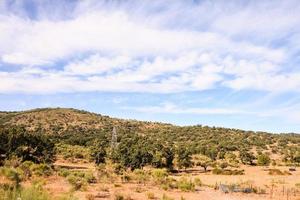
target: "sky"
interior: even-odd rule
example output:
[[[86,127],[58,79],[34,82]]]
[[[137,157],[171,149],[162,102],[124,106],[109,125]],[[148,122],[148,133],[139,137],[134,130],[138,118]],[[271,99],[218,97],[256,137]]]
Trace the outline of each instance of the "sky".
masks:
[[[165,122],[181,125],[194,125],[198,124],[278,133],[285,132],[300,132],[300,2],[296,0],[248,0],[230,0],[226,1],[216,0],[146,0],[140,1],[98,0],[0,0],[0,110],[15,111],[46,107],[70,107],[121,118]]]

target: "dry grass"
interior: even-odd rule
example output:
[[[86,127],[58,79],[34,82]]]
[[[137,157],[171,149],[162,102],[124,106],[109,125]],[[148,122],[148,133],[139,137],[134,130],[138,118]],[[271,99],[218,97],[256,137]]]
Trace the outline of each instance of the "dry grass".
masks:
[[[296,200],[300,194],[300,188],[298,188],[300,177],[300,170],[298,169],[290,175],[269,175],[269,169],[262,167],[256,167],[242,166],[241,168],[245,170],[245,175],[236,175],[232,176],[228,175],[214,175],[209,172],[207,173],[202,173],[202,169],[193,169],[195,173],[188,174],[188,180],[192,180],[196,187],[192,190],[170,189],[164,190],[157,184],[152,179],[142,184],[134,180],[126,182],[122,182],[121,176],[113,181],[107,181],[88,184],[85,190],[81,191],[73,191],[71,186],[65,178],[54,174],[48,177],[44,177],[45,183],[43,187],[49,192],[52,197],[59,197],[63,194],[73,194],[78,200],[85,199],[115,199],[117,193],[125,199],[143,200],[146,199],[162,199],[167,197],[171,199],[180,200],[184,197],[184,199],[193,200],[205,199],[214,200],[261,200],[266,199],[279,200],[283,199]],[[255,194],[233,193],[225,194],[218,190],[214,189],[216,183],[233,184],[246,187],[250,186],[256,189],[258,193],[260,192],[266,194]],[[97,170],[92,163],[69,163],[63,160],[59,160],[54,165],[67,168],[70,170],[83,171],[91,170],[95,172]],[[186,177],[187,173],[181,173],[183,174],[169,175],[170,178],[175,178],[178,182],[182,177]],[[288,167],[277,167],[275,168],[283,172],[288,171]],[[23,186],[30,185],[30,181],[23,183]],[[299,190],[297,194],[296,188]]]
[[[190,191],[184,192],[179,189],[163,190],[158,185],[154,185],[149,182],[145,184],[141,184],[134,182],[122,183],[121,179],[116,182],[111,183],[107,182],[101,182],[94,184],[88,186],[86,191],[76,191],[74,195],[80,199],[86,199],[87,195],[91,197],[101,197],[101,199],[114,199],[115,194],[119,194],[125,198],[129,198],[137,200],[152,199],[163,199],[163,196],[178,200],[184,197],[184,199],[197,200],[201,197],[201,199],[220,200],[230,199],[231,200],[257,200],[270,199],[277,200],[286,199],[287,192],[289,195],[288,200],[296,200],[299,193],[296,194],[292,188],[296,188],[295,184],[299,183],[300,177],[300,171],[293,172],[293,176],[287,175],[279,175],[273,176],[268,174],[268,170],[263,167],[255,167],[241,166],[245,171],[245,175],[228,176],[224,175],[214,175],[210,173],[200,173],[191,175],[191,179],[195,180],[199,179],[202,181],[201,186],[197,185],[194,191]],[[233,193],[225,194],[218,190],[214,190],[214,185],[217,183],[235,184],[239,185],[256,187],[257,191],[265,194],[253,194]],[[62,192],[60,185],[65,184],[64,188],[70,188],[64,180],[60,179],[54,179],[55,182],[49,180],[48,182],[52,187],[47,186],[51,193]],[[93,164],[78,164],[77,167],[88,166],[89,169],[93,168]],[[288,167],[277,167],[278,170],[284,171],[288,170]],[[183,175],[178,175],[173,177],[179,180]],[[72,168],[76,166],[75,164],[71,164]],[[115,187],[116,184],[122,187]],[[57,188],[53,186],[57,184]]]

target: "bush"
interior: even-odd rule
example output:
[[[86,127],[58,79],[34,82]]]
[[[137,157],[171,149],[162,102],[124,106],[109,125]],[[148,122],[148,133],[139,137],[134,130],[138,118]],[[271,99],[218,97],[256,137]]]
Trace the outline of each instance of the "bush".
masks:
[[[67,181],[73,186],[74,190],[77,190],[84,189],[84,188],[87,184],[86,180],[84,178],[73,175],[69,175],[67,178]]]
[[[142,183],[145,184],[149,179],[150,178],[148,172],[145,171],[140,169],[136,169],[135,171],[134,169],[134,179],[138,181],[138,183]]]
[[[115,194],[114,200],[125,200],[124,196],[120,194]]]
[[[226,162],[221,162],[219,165],[221,169],[224,169],[228,167],[228,163]]]
[[[0,188],[0,199],[6,200],[19,200],[17,199],[26,200],[49,200],[51,199],[47,191],[46,191],[39,187],[32,186],[28,188],[22,188],[6,189]]]
[[[183,177],[181,178],[180,179],[177,184],[179,189],[182,191],[186,191],[184,192],[190,191],[194,191],[195,189],[195,185],[192,181],[187,179],[188,178]]]
[[[12,155],[10,158],[4,161],[4,166],[9,167],[17,168],[18,167],[22,164],[22,162],[21,158],[16,157],[18,156]]]
[[[222,174],[223,170],[219,168],[214,168],[212,171],[212,173],[217,175]]]
[[[163,194],[162,199],[163,200],[174,200],[174,199],[170,197],[165,194]]]
[[[25,180],[26,179],[27,179],[31,177],[32,176],[32,172],[31,168],[33,164],[34,165],[35,164],[31,161],[26,161],[22,163],[21,164],[19,167],[24,173]]]
[[[225,170],[227,169],[214,168],[212,172],[213,174],[220,175],[244,175],[244,170],[236,170],[238,169],[234,170],[228,170],[230,169]]]
[[[69,160],[73,162],[76,159],[80,159],[91,160],[90,153],[91,155],[91,152],[89,148],[82,146],[76,145],[72,145],[60,143],[55,145],[57,146],[56,147],[58,154],[62,155],[64,159],[65,159]]]
[[[203,184],[200,178],[196,177],[194,180],[195,185],[200,186],[204,185]]]
[[[49,165],[45,164],[32,164],[30,168],[34,175],[39,176],[48,176],[52,175],[53,171],[51,167]]]
[[[66,177],[70,175],[71,173],[71,171],[67,169],[63,168],[61,168],[60,170],[59,168],[58,174],[59,176]]]
[[[92,194],[87,194],[86,196],[86,200],[95,200],[95,196]]]
[[[156,198],[153,192],[147,192],[147,194],[146,194],[148,199],[156,199]]]
[[[159,184],[161,184],[161,188],[165,190],[178,188],[178,184],[176,180],[177,179],[171,178],[166,178],[166,180],[161,183]]]
[[[60,176],[62,176],[66,177],[68,181],[73,187],[76,190],[84,189],[85,187],[88,183],[94,183],[96,182],[96,178],[94,177],[93,172],[72,171],[68,170],[60,170],[59,173]]]
[[[271,161],[270,157],[266,154],[260,154],[259,156],[258,154],[257,160],[257,164],[260,166],[267,166],[269,165]]]
[[[41,188],[37,188],[39,187],[32,186],[32,187],[25,189],[21,190],[20,197],[23,200],[50,200],[50,197],[47,191],[46,191]]]
[[[281,170],[277,169],[269,169],[269,170],[268,174],[271,175],[291,175],[291,173],[287,171],[282,172]]]
[[[152,170],[152,173],[151,173],[155,183],[161,183],[165,181],[168,176],[167,170],[165,169],[156,169]]]
[[[19,170],[12,168],[5,167],[1,167],[0,170],[0,175],[2,175],[9,179],[10,181],[14,182],[15,186],[19,186],[20,182],[22,181],[24,176],[21,170]]]

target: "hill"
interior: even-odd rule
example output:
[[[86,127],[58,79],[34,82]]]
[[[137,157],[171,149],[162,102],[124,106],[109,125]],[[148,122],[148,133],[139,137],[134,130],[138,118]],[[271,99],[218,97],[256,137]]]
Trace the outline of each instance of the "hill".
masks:
[[[227,199],[231,193],[236,192],[241,196],[251,199],[263,199],[274,194],[284,196],[283,191],[273,191],[274,183],[283,184],[288,197],[292,190],[295,197],[299,194],[298,187],[299,173],[296,167],[300,166],[300,134],[275,134],[217,127],[198,126],[176,126],[170,124],[119,119],[79,110],[63,108],[45,108],[18,112],[0,112],[0,196],[18,195],[10,193],[24,193],[28,190],[37,192],[36,196],[41,196],[40,192],[63,195],[71,194],[81,199],[96,199],[103,196],[98,190],[105,185],[110,189],[99,190],[106,193],[105,199],[112,199],[114,194],[116,199],[125,199],[117,196],[121,191],[136,197],[131,199],[145,199],[145,195],[150,199],[157,199],[156,195],[165,199],[166,193],[179,197],[184,195],[192,199],[197,199],[203,195],[207,197],[218,195],[215,199]],[[46,183],[44,190],[30,190],[27,186],[29,182],[36,189],[36,179]],[[214,190],[218,189],[234,186],[229,194],[223,194]],[[9,188],[21,188],[18,192]],[[38,199],[31,196],[27,199]],[[74,199],[68,196],[63,199]],[[280,178],[275,181],[276,175]]]
[[[102,115],[81,110],[74,109],[70,108],[40,108],[26,111],[14,112],[0,112],[0,125],[9,126],[13,125],[18,126],[22,126],[31,131],[35,131],[41,129],[48,134],[62,134],[70,131],[70,130],[74,131],[79,130],[84,132],[94,130],[99,130],[108,129],[112,130],[112,127],[117,126],[115,127],[129,126],[141,129],[155,127],[159,125],[162,126],[167,126],[167,124],[156,123],[148,122],[144,122],[133,120],[126,120],[114,118]]]
[[[68,108],[44,108],[18,112],[0,112],[0,125],[5,127],[14,126],[21,126],[28,130],[33,132],[40,131],[44,133],[52,135],[61,139],[68,139],[76,143],[84,144],[101,133],[105,133],[109,139],[113,126],[117,128],[118,135],[121,137],[124,133],[136,133],[160,140],[175,142],[183,142],[191,147],[196,151],[205,151],[208,149],[218,151],[234,151],[240,149],[257,149],[278,151],[290,146],[298,146],[300,143],[300,134],[273,134],[264,132],[242,131],[244,130],[226,128],[202,126],[201,125],[193,126],[177,126],[165,123],[149,122],[133,120],[127,120],[115,118],[85,111]]]

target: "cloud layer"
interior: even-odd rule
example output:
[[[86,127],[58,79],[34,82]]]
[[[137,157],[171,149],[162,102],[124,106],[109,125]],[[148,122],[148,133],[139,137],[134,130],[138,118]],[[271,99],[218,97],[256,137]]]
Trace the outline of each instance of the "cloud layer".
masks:
[[[0,93],[27,93],[36,94],[70,92],[108,91],[129,92],[171,93],[191,91],[200,91],[225,87],[234,90],[255,90],[271,92],[299,92],[300,84],[299,58],[295,56],[300,50],[298,41],[300,33],[300,5],[296,1],[290,1],[252,1],[247,3],[234,1],[228,3],[205,1],[196,2],[192,1],[142,1],[126,1],[122,2],[106,1],[79,1],[71,4],[65,1],[52,5],[50,3],[40,4],[38,0],[26,6],[25,1],[5,1],[0,4],[0,71]]]

